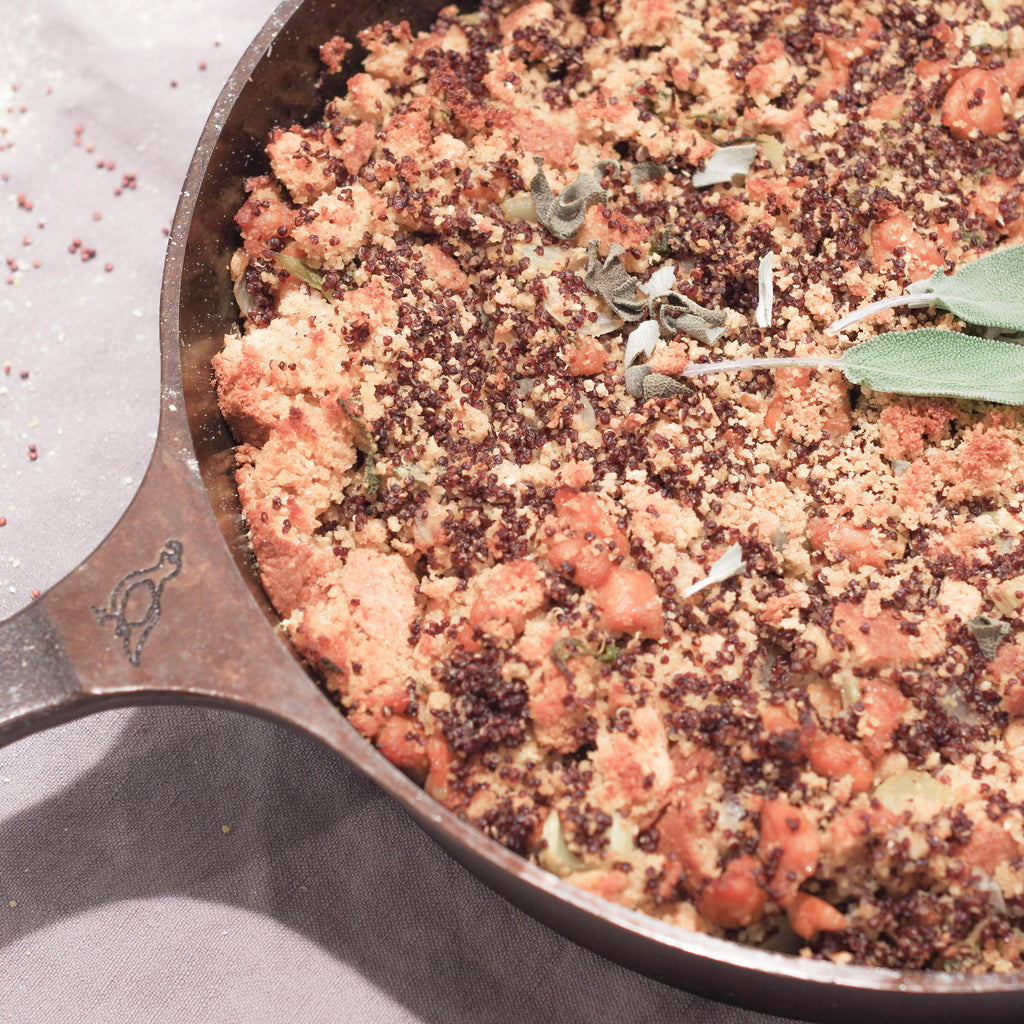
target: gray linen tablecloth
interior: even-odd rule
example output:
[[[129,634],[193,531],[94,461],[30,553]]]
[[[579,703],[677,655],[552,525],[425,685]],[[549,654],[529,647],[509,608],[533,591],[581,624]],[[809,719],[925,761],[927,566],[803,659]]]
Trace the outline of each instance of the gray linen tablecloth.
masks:
[[[747,1024],[769,1018],[704,1001],[620,968],[556,936],[491,893],[434,846],[388,798],[313,742],[270,724],[212,710],[164,708],[103,713],[0,748],[0,1021],[70,1024],[77,1021],[416,1022],[729,1022]],[[0,621],[12,615],[68,573],[99,544],[132,499],[153,448],[158,410],[158,297],[166,238],[189,159],[211,106],[238,58],[273,9],[275,0],[164,0],[36,0],[4,6],[0,44],[0,236],[4,261],[0,303]]]

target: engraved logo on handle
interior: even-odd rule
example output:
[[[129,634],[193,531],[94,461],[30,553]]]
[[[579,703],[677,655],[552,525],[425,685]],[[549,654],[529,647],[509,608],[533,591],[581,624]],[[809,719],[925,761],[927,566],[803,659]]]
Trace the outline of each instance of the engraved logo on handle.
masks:
[[[183,546],[177,539],[169,539],[161,549],[157,562],[153,566],[128,573],[112,588],[108,604],[104,609],[91,606],[99,624],[114,622],[116,636],[121,638],[126,657],[133,666],[138,666],[145,641],[159,621],[161,596],[165,585],[181,571]]]

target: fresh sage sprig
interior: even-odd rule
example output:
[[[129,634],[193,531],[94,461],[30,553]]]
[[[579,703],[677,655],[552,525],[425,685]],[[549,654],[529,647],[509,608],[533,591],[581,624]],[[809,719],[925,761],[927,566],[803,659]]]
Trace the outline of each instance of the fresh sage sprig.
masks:
[[[690,364],[683,370],[683,377],[690,378],[716,372],[734,372],[749,369],[799,367],[839,369],[850,383],[863,385],[879,392],[926,396],[971,399],[1011,405],[1024,405],[1024,346],[1003,341],[974,337],[958,332],[925,328],[901,332],[888,332],[851,346],[838,358],[816,357],[765,357]]]
[[[852,311],[828,327],[826,333],[835,335],[856,323],[886,309],[902,306],[909,308],[936,307],[949,311],[967,323],[1008,332],[1024,332],[1024,244],[989,253],[959,268],[951,276],[938,269],[930,278],[911,284],[903,294],[886,298]]]

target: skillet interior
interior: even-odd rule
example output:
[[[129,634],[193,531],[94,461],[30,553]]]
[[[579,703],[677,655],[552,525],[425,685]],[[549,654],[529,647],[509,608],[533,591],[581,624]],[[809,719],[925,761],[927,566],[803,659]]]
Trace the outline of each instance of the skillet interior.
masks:
[[[217,605],[199,605],[200,589],[193,590],[192,629],[206,632],[191,660],[156,647],[169,664],[158,676],[129,676],[130,684],[79,685],[75,677],[114,678],[114,656],[86,651],[90,641],[72,637],[68,625],[85,603],[75,581],[60,587],[16,626],[34,643],[49,636],[48,701],[65,718],[103,704],[156,700],[206,700],[273,715],[309,732],[358,766],[401,802],[417,822],[457,858],[508,899],[572,939],[652,977],[720,999],[784,1015],[832,1021],[864,1017],[961,1021],[975,1013],[993,1020],[1017,1017],[1024,1008],[1024,991],[1020,977],[960,978],[843,967],[757,950],[675,929],[602,901],[524,862],[437,806],[355,734],[314,687],[271,625],[276,622],[250,562],[232,480],[231,438],[218,412],[209,361],[237,317],[226,263],[236,243],[232,218],[242,199],[241,179],[263,170],[263,143],[272,124],[304,120],[323,103],[313,86],[319,73],[316,45],[336,33],[351,39],[367,21],[409,19],[415,29],[425,25],[437,4],[383,3],[371,11],[333,0],[286,0],[244,57],[213,111],[190,169],[174,226],[165,274],[161,320],[164,389],[160,437],[150,474],[137,503],[102,551],[131,548],[120,536],[137,533],[139,521],[152,519],[155,505],[168,516],[167,529],[179,529],[172,512],[166,510],[168,480],[199,495],[195,517],[210,519],[207,501],[220,530],[197,526],[190,551],[216,570]],[[220,644],[222,629],[253,636],[242,654]],[[41,727],[55,720],[45,707],[30,727]],[[0,648],[19,639],[0,629]],[[234,571],[222,569],[224,550],[230,552]],[[195,682],[204,665],[212,666],[213,675]],[[203,488],[195,482],[193,448]]]

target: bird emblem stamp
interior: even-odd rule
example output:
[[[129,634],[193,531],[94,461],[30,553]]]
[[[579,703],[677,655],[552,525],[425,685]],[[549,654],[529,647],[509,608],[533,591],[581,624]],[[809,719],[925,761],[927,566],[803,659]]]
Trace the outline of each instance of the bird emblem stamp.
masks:
[[[127,573],[113,586],[107,606],[102,608],[90,606],[99,624],[114,622],[114,634],[121,639],[127,659],[134,667],[139,665],[144,643],[160,619],[162,594],[166,584],[181,571],[183,546],[179,540],[170,539],[164,544],[154,565]]]

